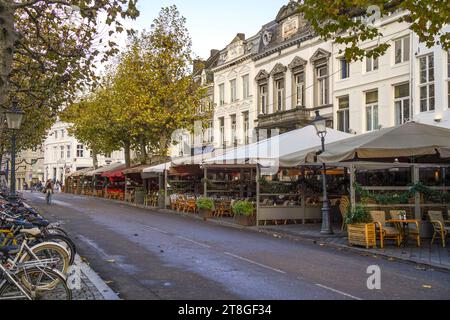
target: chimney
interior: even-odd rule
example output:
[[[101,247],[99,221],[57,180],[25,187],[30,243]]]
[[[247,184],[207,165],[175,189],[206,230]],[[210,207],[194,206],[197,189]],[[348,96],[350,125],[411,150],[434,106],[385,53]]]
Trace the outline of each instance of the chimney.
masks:
[[[210,57],[214,57],[216,55],[220,52],[220,50],[214,49],[213,48],[210,52]]]

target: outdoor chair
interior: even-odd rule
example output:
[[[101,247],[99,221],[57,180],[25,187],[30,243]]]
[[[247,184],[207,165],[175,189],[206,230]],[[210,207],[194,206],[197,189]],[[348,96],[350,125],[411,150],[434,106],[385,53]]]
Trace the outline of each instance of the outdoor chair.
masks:
[[[419,222],[417,221],[414,223],[408,223],[408,232],[409,236],[415,238],[416,241],[419,248],[421,246],[420,229]],[[390,215],[392,219],[397,219],[405,214],[407,212],[404,210],[390,210]]]
[[[428,211],[428,215],[433,226],[434,230],[433,238],[432,239],[431,244],[433,244],[435,239],[439,236],[441,238],[443,247],[445,248],[446,246],[445,238],[450,232],[450,227],[445,225],[445,221],[443,215],[441,211]]]
[[[381,248],[384,248],[384,244],[385,240],[395,240],[397,244],[397,246],[400,246],[401,242],[401,234],[399,230],[397,228],[388,226],[386,224],[386,213],[383,211],[370,211],[370,217],[371,215],[373,221],[378,228],[379,229],[379,233],[380,243]]]
[[[340,198],[340,203],[339,207],[342,218],[342,222],[341,231],[342,233],[347,227],[346,223],[345,221],[348,209],[349,205],[350,207],[350,202],[349,197],[345,196],[344,196]]]
[[[232,216],[232,213],[231,202],[227,201],[223,201],[219,203],[217,213],[217,217],[230,216]]]
[[[191,199],[187,200],[185,205],[184,212],[189,213],[189,212],[196,213],[197,211],[196,200],[194,199]]]

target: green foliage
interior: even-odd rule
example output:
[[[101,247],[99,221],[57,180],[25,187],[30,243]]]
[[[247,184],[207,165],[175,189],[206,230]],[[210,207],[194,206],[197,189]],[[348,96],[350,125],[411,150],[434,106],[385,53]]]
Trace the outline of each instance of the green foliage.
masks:
[[[441,45],[444,50],[450,49],[450,34],[442,30],[450,21],[448,1],[426,0],[343,0],[339,1],[317,0],[304,0],[299,8],[318,35],[325,40],[332,39],[345,46],[344,54],[348,61],[361,59],[365,56],[376,57],[385,54],[390,45],[388,40],[392,38],[390,34],[384,34],[374,26],[371,20],[378,14],[371,9],[375,6],[379,8],[381,16],[386,16],[399,10],[409,11],[399,22],[404,21],[411,24],[409,28],[417,34],[420,41],[426,44],[429,48],[435,45]],[[368,51],[361,48],[360,43],[370,40],[378,40],[378,44]]]
[[[212,211],[214,208],[214,202],[212,199],[203,197],[199,197],[196,201],[196,202],[198,209],[203,210],[207,210]]]
[[[367,207],[363,204],[358,204],[353,208],[349,205],[348,208],[347,213],[345,218],[345,222],[347,225],[364,223],[368,223],[372,222],[372,220],[368,211]]]
[[[236,215],[251,216],[254,214],[254,210],[255,210],[254,206],[251,202],[247,201],[237,201],[237,202],[233,204],[232,209],[234,214]]]
[[[379,204],[385,205],[392,204],[407,204],[410,198],[415,197],[416,193],[422,193],[425,197],[427,199],[436,203],[445,203],[450,202],[450,193],[433,190],[423,184],[423,183],[419,182],[409,186],[409,190],[404,192],[388,193],[379,194],[363,189],[361,185],[355,183],[355,192],[360,195],[363,199],[367,199],[372,200]]]

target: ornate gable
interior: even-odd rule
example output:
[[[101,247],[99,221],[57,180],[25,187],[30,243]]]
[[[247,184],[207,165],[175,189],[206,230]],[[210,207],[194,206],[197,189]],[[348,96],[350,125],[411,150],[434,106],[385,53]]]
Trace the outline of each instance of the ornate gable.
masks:
[[[313,64],[314,63],[322,59],[328,59],[331,55],[331,53],[323,49],[319,48],[314,54],[311,58],[310,60]]]
[[[287,71],[287,67],[280,63],[277,63],[273,69],[272,70],[270,74],[273,75],[281,73],[285,73]]]
[[[307,63],[307,61],[297,56],[293,59],[293,60],[289,65],[288,67],[291,69],[294,69],[305,66]]]
[[[289,4],[283,6],[278,13],[276,17],[276,22],[280,23],[279,22],[295,14],[299,13],[299,8],[300,4],[298,2],[290,0]]]
[[[270,76],[264,69],[260,71],[257,75],[255,79],[257,82],[265,80],[267,80]]]

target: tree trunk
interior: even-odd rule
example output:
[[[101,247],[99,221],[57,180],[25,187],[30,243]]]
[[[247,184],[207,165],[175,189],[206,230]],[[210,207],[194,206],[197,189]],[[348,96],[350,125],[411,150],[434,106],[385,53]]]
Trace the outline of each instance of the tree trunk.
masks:
[[[12,64],[16,34],[14,30],[14,14],[13,10],[9,5],[13,2],[10,0],[0,0],[0,24],[1,28],[0,33],[0,105],[5,107],[9,91],[9,77],[12,70]]]
[[[163,134],[160,139],[160,156],[163,157],[167,157],[168,155],[168,140],[165,134]]]
[[[140,154],[141,158],[140,160],[141,164],[146,164],[148,158],[147,149],[146,143],[144,137],[140,137],[139,141],[140,147]]]
[[[131,167],[131,147],[130,142],[125,142],[124,146],[125,162],[126,167],[129,168]]]
[[[93,159],[93,163],[94,169],[97,169],[98,167],[98,152],[94,149],[92,149]]]

